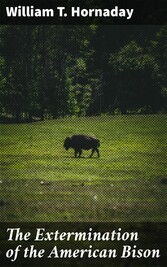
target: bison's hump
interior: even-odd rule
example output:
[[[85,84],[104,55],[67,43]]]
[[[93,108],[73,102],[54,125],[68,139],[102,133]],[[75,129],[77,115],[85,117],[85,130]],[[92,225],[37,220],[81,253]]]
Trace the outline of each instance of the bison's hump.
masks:
[[[74,140],[98,140],[96,138],[86,135],[79,134],[77,135],[73,135],[72,138]]]
[[[98,141],[97,139],[90,136],[85,135],[81,135],[81,134],[79,135],[73,135],[71,139],[71,147],[73,147],[75,149],[83,149],[88,150],[92,148],[93,149],[97,148],[98,146]]]

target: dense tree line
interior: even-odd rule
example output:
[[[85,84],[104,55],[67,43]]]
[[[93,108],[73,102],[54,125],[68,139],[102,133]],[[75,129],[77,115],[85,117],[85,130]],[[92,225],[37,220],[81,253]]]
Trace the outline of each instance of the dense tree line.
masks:
[[[99,115],[102,113],[114,114],[119,112],[123,114],[132,113],[149,113],[166,112],[167,108],[167,76],[166,72],[167,68],[167,26],[118,26],[74,25],[70,26],[64,25],[30,25],[12,26],[0,26],[0,109],[1,117],[9,117],[19,122],[23,120],[31,121],[35,118],[42,120],[46,118],[55,118],[67,116],[84,116]]]

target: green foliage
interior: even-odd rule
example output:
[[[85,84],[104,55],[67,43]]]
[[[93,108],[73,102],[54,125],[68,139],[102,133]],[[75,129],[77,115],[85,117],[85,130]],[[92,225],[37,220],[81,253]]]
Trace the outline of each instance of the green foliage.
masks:
[[[166,92],[167,76],[166,70],[167,68],[167,25],[163,25],[165,26],[162,26],[158,33],[157,32],[156,37],[154,41],[152,41],[150,49],[151,53],[153,54],[158,66],[157,77],[157,79],[159,83],[161,88],[161,92],[166,102],[167,98]]]
[[[140,29],[140,34],[144,36],[141,43],[135,27],[131,28],[127,27],[127,33],[123,27],[119,26],[119,30],[115,27],[111,26],[83,25],[75,25],[71,26],[63,25],[20,25],[14,25],[2,26],[0,28],[0,36],[1,40],[0,49],[0,92],[1,100],[0,109],[2,113],[12,117],[21,122],[23,118],[30,121],[37,118],[44,120],[45,117],[55,118],[69,116],[73,116],[98,115],[102,113],[113,113],[114,109],[119,109],[123,113],[127,113],[127,111],[142,109],[150,106],[153,114],[166,109],[166,95],[165,91],[167,79],[166,72],[167,53],[166,40],[166,25],[153,30],[154,35],[145,35],[149,33],[142,25]]]
[[[134,41],[132,41],[117,52],[111,55],[109,62],[118,82],[116,90],[117,105],[121,108],[122,113],[127,112],[127,109],[131,109],[139,107],[143,108],[151,106],[151,109],[155,111],[156,101],[161,99],[161,92],[159,88],[158,83],[156,84],[155,76],[153,75],[157,74],[158,67],[155,59],[152,55],[148,53]]]

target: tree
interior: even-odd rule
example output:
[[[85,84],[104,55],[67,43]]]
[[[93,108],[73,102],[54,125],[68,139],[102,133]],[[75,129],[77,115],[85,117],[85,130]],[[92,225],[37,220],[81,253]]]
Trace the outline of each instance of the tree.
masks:
[[[30,121],[36,119],[55,118],[67,116],[82,116],[99,115],[106,112],[113,113],[115,108],[119,108],[123,114],[130,112],[137,112],[141,109],[147,112],[156,112],[162,109],[163,105],[162,98],[164,101],[167,94],[166,84],[167,80],[166,75],[166,27],[141,27],[119,26],[71,25],[25,25],[17,26],[9,25],[0,27],[0,62],[1,66],[0,75],[0,90],[1,102],[0,106],[1,112],[5,113],[19,122],[23,120]],[[153,38],[154,34],[158,29],[157,35]],[[163,47],[163,52],[159,48]],[[153,40],[151,44],[149,40]]]
[[[160,93],[159,87],[154,78],[154,73],[157,69],[156,63],[153,57],[149,54],[140,46],[134,41],[131,41],[130,43],[123,47],[117,52],[113,54],[111,54],[110,59],[111,71],[113,75],[113,87],[115,88],[113,96],[115,97],[111,99],[111,108],[119,107],[122,114],[126,114],[130,110],[135,110],[140,108],[144,108],[146,112],[150,111],[155,112],[157,111],[157,100],[161,98]]]
[[[69,40],[72,45],[76,50],[71,49],[68,54],[68,58],[66,68],[66,83],[67,91],[66,89],[67,97],[67,112],[71,115],[75,115],[80,116],[89,115],[89,108],[91,104],[93,90],[96,86],[95,83],[95,79],[93,79],[95,71],[93,67],[93,60],[94,50],[91,45],[91,41],[92,37],[95,33],[96,29],[92,26],[77,26],[72,28],[73,34],[71,35],[72,39]]]
[[[167,25],[165,25],[161,27],[161,28],[157,33],[155,38],[152,40],[150,48],[150,52],[154,57],[156,61],[157,67],[158,65],[157,69],[156,78],[158,82],[161,89],[161,93],[163,97],[163,103],[166,111],[167,109],[167,71],[166,73],[167,67]]]

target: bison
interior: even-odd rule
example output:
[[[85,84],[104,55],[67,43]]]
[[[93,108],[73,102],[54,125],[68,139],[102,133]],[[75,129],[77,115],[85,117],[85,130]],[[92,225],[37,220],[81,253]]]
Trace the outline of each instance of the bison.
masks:
[[[87,150],[92,149],[92,152],[90,156],[89,155],[90,159],[96,150],[98,157],[100,156],[98,147],[100,146],[100,141],[97,139],[93,137],[84,135],[74,135],[71,137],[67,137],[64,142],[64,147],[67,151],[69,148],[73,148],[75,152],[74,154],[76,158],[78,153],[79,153],[79,157],[80,157],[82,153],[82,149]]]

